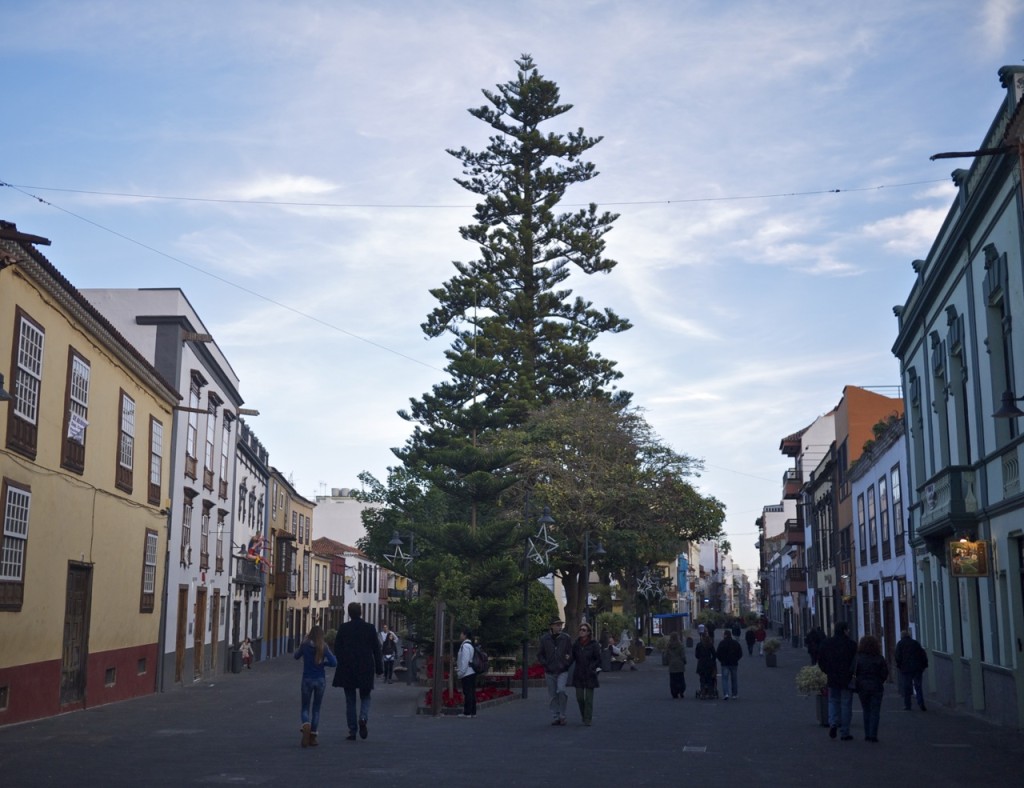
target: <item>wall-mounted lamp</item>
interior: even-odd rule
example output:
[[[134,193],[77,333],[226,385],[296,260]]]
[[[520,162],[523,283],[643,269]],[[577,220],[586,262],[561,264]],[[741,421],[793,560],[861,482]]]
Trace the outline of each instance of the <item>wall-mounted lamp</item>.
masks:
[[[1000,408],[992,414],[993,418],[1001,419],[1016,418],[1024,416],[1024,411],[1017,407],[1016,402],[1024,400],[1024,397],[1017,398],[1012,390],[1006,390],[1002,395]]]
[[[975,541],[973,530],[966,528],[959,528],[954,531],[954,538],[961,543],[969,543]]]
[[[0,402],[10,401],[14,399],[12,395],[5,390],[4,385],[4,376],[0,373]]]

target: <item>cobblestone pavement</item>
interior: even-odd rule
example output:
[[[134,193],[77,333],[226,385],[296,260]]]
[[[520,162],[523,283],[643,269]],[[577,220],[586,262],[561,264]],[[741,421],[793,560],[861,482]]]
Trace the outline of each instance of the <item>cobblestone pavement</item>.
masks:
[[[160,694],[43,720],[0,728],[0,786],[143,786],[324,784],[344,781],[367,786],[429,785],[536,786],[554,779],[666,786],[696,778],[716,784],[834,787],[871,785],[1020,786],[1024,744],[1021,734],[939,706],[905,713],[894,689],[886,692],[877,744],[864,742],[858,701],[854,701],[853,742],[832,741],[816,720],[815,699],[798,695],[794,682],[796,670],[807,662],[804,651],[782,647],[777,668],[767,668],[763,658],[744,656],[739,667],[739,697],[728,701],[694,701],[695,661],[690,652],[685,700],[671,700],[666,669],[650,658],[636,672],[605,673],[596,695],[593,727],[582,727],[571,689],[567,727],[551,727],[544,688],[530,688],[529,697],[482,709],[476,719],[416,715],[416,705],[424,689],[397,683],[375,689],[367,741],[347,742],[343,691],[329,687],[322,709],[319,748],[301,749],[298,705],[301,665],[287,657],[256,664],[253,669]]]

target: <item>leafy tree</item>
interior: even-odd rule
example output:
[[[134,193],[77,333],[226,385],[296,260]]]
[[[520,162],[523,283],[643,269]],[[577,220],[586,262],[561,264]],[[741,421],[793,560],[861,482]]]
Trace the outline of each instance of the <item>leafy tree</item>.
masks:
[[[721,531],[725,508],[715,499],[701,495],[688,480],[702,468],[699,461],[665,447],[639,411],[603,399],[556,403],[536,413],[523,433],[508,433],[506,440],[522,440],[524,478],[538,479],[535,492],[549,502],[557,522],[553,529],[563,548],[556,554],[555,574],[562,579],[566,592],[566,621],[579,621],[584,609],[586,546],[589,537],[591,567],[623,588],[629,613],[636,594],[637,578],[656,563],[676,556],[685,541],[715,538]],[[596,558],[592,551],[599,541],[607,552]]]

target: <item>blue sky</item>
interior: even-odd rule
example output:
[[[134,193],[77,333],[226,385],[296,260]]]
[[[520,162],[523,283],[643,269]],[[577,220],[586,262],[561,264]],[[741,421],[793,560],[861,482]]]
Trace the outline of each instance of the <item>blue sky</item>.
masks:
[[[575,108],[550,128],[605,137],[589,156],[602,174],[568,194],[570,204],[595,202],[622,215],[606,240],[617,269],[606,278],[571,277],[575,292],[634,321],[632,331],[601,340],[597,350],[619,362],[628,389],[666,443],[707,462],[699,486],[728,505],[726,530],[740,565],[756,570],[755,521],[764,505],[777,503],[788,459],[778,453],[779,440],[837,404],[844,385],[897,386],[892,306],[903,302],[913,280],[911,260],[925,257],[953,197],[950,172],[967,161],[928,161],[932,153],[978,148],[1002,98],[997,69],[1024,60],[1024,0],[863,0],[859,2],[565,2],[513,0],[486,2],[168,2],[3,0],[4,123],[0,123],[0,182],[0,217],[54,241],[44,252],[77,287],[182,287],[240,376],[246,405],[262,411],[252,423],[277,465],[310,497],[324,488],[354,486],[362,469],[383,478],[410,430],[395,413],[443,378],[445,339],[425,341],[419,326],[435,303],[428,291],[453,275],[451,261],[472,259],[476,251],[457,234],[471,219],[473,198],[453,182],[461,170],[446,148],[483,148],[489,130],[465,111],[484,102],[480,91],[514,77],[514,58],[527,51]]]

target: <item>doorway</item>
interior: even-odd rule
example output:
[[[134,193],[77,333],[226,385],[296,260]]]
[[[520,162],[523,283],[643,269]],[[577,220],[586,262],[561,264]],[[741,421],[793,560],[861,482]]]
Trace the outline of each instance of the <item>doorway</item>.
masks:
[[[91,567],[77,564],[69,564],[67,579],[60,695],[60,704],[64,706],[83,702],[85,697],[87,673],[89,616],[91,601]]]
[[[193,633],[193,677],[196,681],[202,677],[204,666],[204,640],[206,625],[207,589],[201,586],[197,591],[194,615],[195,623]]]

